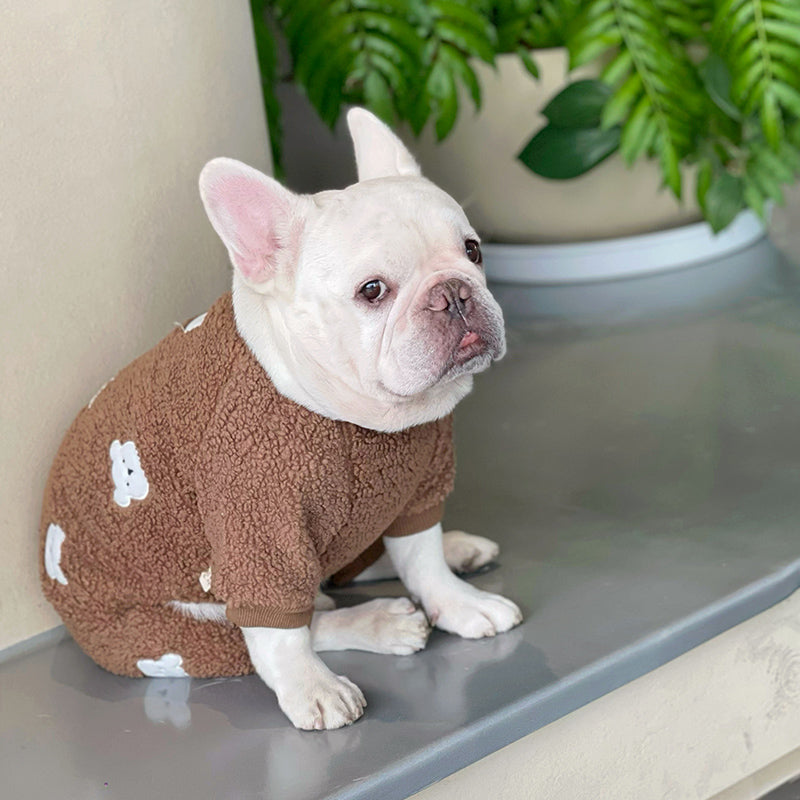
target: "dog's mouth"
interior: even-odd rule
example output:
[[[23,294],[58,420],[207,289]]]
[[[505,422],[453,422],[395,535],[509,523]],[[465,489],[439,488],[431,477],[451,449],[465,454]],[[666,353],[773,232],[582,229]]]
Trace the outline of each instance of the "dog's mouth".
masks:
[[[495,341],[491,335],[487,336],[476,331],[468,329],[462,335],[443,367],[438,379],[448,381],[463,375],[481,372],[487,368],[495,358],[499,356],[502,348],[499,342]]]
[[[472,360],[474,358],[488,354],[488,345],[484,339],[476,332],[469,330],[464,333],[453,354],[452,360],[454,365],[461,366]]]

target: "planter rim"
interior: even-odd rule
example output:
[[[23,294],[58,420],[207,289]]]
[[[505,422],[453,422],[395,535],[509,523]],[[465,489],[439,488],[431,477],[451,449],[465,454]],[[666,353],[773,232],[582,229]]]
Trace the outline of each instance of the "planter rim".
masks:
[[[570,284],[630,278],[687,266],[720,257],[746,247],[765,235],[765,226],[752,211],[742,211],[726,229],[715,235],[707,222],[693,223],[668,230],[604,240],[554,244],[516,244],[486,243],[482,245],[487,277],[497,282],[532,284]]]

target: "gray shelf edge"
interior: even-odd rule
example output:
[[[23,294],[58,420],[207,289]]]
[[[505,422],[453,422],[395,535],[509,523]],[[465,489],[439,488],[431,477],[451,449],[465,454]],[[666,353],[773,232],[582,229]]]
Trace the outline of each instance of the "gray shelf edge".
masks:
[[[327,796],[325,800],[402,800],[444,778],[684,654],[703,643],[770,608],[800,589],[800,559],[689,616],[581,669],[552,685],[494,713],[471,725],[442,739],[424,751],[399,760],[380,773],[339,788]]]
[[[61,624],[40,633],[24,639],[7,647],[0,649],[0,665],[11,661],[47,647],[56,644],[69,636],[64,625]]]

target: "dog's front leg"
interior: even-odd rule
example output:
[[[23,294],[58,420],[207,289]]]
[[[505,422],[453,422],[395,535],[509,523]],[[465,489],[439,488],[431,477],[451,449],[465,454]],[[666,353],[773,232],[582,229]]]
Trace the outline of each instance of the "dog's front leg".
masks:
[[[312,647],[316,651],[361,650],[369,652],[400,655],[409,655],[424,648],[431,630],[424,613],[420,610],[406,597],[396,598],[378,598],[352,607],[315,611],[311,624]]]
[[[361,690],[345,677],[334,675],[313,651],[311,633],[308,626],[290,629],[247,627],[241,629],[255,670],[265,683],[275,691],[280,707],[295,727],[307,730],[336,729],[350,724],[363,715],[366,701]]]
[[[420,601],[432,624],[441,629],[468,638],[480,638],[494,635],[508,630],[521,622],[522,614],[516,605],[504,597],[482,591],[455,576],[448,567],[443,553],[441,524],[437,524],[428,530],[408,536],[384,538],[385,546],[401,580],[414,597]]]

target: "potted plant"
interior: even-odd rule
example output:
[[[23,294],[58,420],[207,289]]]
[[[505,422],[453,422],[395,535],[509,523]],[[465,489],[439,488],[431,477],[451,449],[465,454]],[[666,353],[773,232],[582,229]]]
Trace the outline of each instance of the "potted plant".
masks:
[[[425,172],[456,195],[488,238],[514,242],[591,239],[674,226],[703,215],[715,232],[725,230],[745,208],[764,218],[771,203],[782,203],[782,188],[800,172],[800,10],[792,0],[409,0],[252,0],[258,49],[276,159],[280,163],[280,131],[274,88],[278,79],[274,32],[279,29],[287,44],[290,79],[300,85],[323,120],[332,126],[347,103],[363,104],[390,123],[403,125],[420,138],[415,148]],[[635,211],[665,209],[657,220],[633,220]],[[609,227],[600,233],[589,225],[594,217]],[[500,207],[499,221],[487,214]],[[503,227],[516,214],[514,228]],[[468,117],[469,106],[482,113]],[[617,208],[622,225],[612,219]]]

